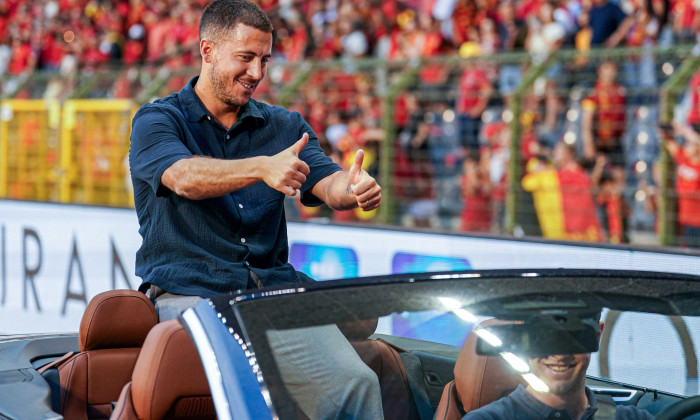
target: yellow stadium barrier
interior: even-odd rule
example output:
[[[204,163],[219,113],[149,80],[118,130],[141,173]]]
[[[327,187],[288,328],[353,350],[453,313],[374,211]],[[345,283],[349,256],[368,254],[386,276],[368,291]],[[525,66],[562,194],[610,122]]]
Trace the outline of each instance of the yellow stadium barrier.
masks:
[[[133,207],[133,199],[127,159],[132,118],[138,107],[132,100],[100,100],[83,99],[66,101],[62,106],[57,100],[8,100],[0,102],[0,198],[122,207]]]
[[[60,104],[55,100],[5,100],[0,105],[0,198],[43,201],[57,201],[57,182],[60,175],[57,163],[60,146],[59,142]]]
[[[66,101],[63,107],[61,130],[61,150],[60,165],[63,171],[60,186],[60,202],[123,207],[133,207],[133,199],[128,167],[129,140],[131,129],[131,120],[138,107],[132,100],[98,100],[83,99]]]

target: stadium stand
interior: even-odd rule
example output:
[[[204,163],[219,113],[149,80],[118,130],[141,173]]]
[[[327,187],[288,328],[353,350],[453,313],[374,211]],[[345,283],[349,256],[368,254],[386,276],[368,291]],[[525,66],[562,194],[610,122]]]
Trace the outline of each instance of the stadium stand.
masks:
[[[330,155],[345,165],[359,146],[367,150],[366,168],[386,187],[387,199],[380,213],[331,213],[326,209],[307,209],[290,205],[290,215],[301,218],[328,217],[338,221],[391,223],[478,233],[529,235],[560,239],[694,246],[700,225],[676,212],[676,201],[686,214],[700,202],[700,181],[675,183],[675,179],[700,179],[700,158],[692,148],[671,157],[662,146],[672,140],[693,145],[700,122],[697,87],[700,77],[693,47],[700,25],[700,6],[690,0],[342,0],[258,1],[275,25],[274,58],[265,83],[256,92],[257,99],[299,110],[308,120]],[[6,152],[23,158],[0,160],[0,198],[74,202],[102,205],[131,206],[126,160],[130,116],[138,105],[177,90],[198,71],[198,17],[207,0],[51,0],[43,2],[0,1],[0,94],[3,100],[0,122],[0,143]],[[75,99],[100,99],[90,105]]]

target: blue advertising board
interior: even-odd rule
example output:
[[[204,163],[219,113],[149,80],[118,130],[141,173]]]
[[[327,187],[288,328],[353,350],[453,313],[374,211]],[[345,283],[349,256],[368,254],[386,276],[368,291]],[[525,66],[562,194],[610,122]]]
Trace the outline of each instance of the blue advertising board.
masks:
[[[349,248],[303,243],[292,243],[290,249],[289,262],[294,266],[296,270],[301,271],[318,281],[345,278],[351,278],[358,277],[358,259],[357,255],[353,249]]]
[[[394,255],[392,262],[392,273],[396,274],[407,273],[436,272],[441,271],[468,270],[472,268],[470,262],[465,258],[450,257],[418,254],[403,252],[399,252]]]

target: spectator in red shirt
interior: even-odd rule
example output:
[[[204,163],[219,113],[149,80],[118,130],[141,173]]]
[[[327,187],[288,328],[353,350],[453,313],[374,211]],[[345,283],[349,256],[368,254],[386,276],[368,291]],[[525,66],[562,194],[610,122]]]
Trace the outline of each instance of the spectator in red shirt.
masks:
[[[483,131],[487,144],[480,149],[480,160],[486,168],[489,177],[491,193],[490,198],[492,210],[492,232],[498,233],[502,233],[504,215],[506,192],[508,180],[508,167],[510,159],[510,131],[507,124],[501,121],[496,121],[485,126]]]
[[[54,33],[50,33],[43,41],[40,53],[40,67],[45,70],[52,71],[57,71],[59,70],[64,53],[60,38]]]
[[[684,139],[683,146],[679,145],[673,138],[667,138],[664,144],[676,163],[676,190],[678,197],[678,221],[683,238],[683,243],[689,247],[700,247],[700,134],[688,126],[680,125],[676,127],[677,131]]]
[[[468,33],[470,28],[476,27],[478,8],[474,0],[457,0],[451,17],[453,27],[452,40],[455,45],[460,45],[469,40]]]
[[[150,62],[155,62],[164,57],[164,49],[167,38],[172,36],[172,31],[174,28],[174,23],[170,15],[168,10],[163,10],[158,14],[151,13],[146,27],[147,29],[147,60]]]
[[[690,97],[690,105],[686,120],[689,125],[697,132],[700,132],[700,69],[692,77],[689,83],[688,90]]]
[[[492,218],[492,200],[491,198],[493,187],[490,181],[488,170],[488,163],[480,161],[478,152],[471,152],[467,155],[463,165],[463,171],[461,183],[462,196],[464,200],[463,209],[461,213],[461,230],[465,232],[489,232],[491,228]]]
[[[627,231],[628,226],[627,222],[630,216],[630,210],[625,199],[621,191],[616,183],[612,174],[608,172],[603,172],[598,181],[598,192],[596,196],[597,203],[600,207],[602,211],[602,216],[603,228],[607,233],[609,242],[616,244],[624,243],[628,243],[629,239]]]
[[[80,58],[81,64],[85,65],[85,68],[93,70],[105,64],[109,61],[109,56],[100,49],[99,40],[94,37],[85,37],[82,41],[82,45],[83,49]]]
[[[12,43],[12,55],[8,64],[7,72],[11,75],[19,75],[33,70],[37,60],[36,54],[30,43],[27,41],[22,41],[18,39],[14,39]]]
[[[122,57],[123,63],[127,66],[142,64],[144,59],[145,47],[143,40],[143,35],[144,31],[142,26],[139,24],[135,24],[128,30],[129,38],[125,43],[123,48]]]
[[[603,237],[593,198],[591,181],[584,169],[578,164],[574,147],[561,142],[555,146],[553,154],[561,191],[562,209],[564,216],[564,228],[567,238],[574,240],[601,241]]]
[[[689,42],[694,41],[698,27],[698,8],[694,0],[676,0],[671,7],[670,14],[671,15],[672,29],[677,42]]]
[[[456,111],[459,117],[460,129],[460,139],[462,147],[467,150],[478,150],[480,146],[479,135],[482,124],[482,115],[487,106],[493,90],[491,82],[488,77],[486,71],[483,70],[476,61],[468,60],[465,64],[464,70],[460,79],[458,95],[456,103]]]
[[[598,67],[598,77],[592,93],[582,101],[582,116],[581,125],[584,157],[592,161],[601,155],[605,156],[618,183],[624,182],[624,176],[625,158],[621,139],[625,130],[626,120],[625,106],[626,102],[626,96],[624,88],[616,82],[617,74],[617,65],[611,61],[605,61]]]

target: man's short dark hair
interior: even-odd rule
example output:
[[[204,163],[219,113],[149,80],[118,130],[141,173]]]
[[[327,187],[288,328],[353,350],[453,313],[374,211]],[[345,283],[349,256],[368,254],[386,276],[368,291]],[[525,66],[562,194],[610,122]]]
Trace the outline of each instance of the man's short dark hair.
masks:
[[[215,0],[206,7],[202,15],[199,27],[199,40],[206,39],[216,42],[220,41],[226,34],[232,30],[239,24],[243,24],[260,30],[269,33],[273,32],[273,26],[270,20],[262,9],[255,4],[247,0]]]

